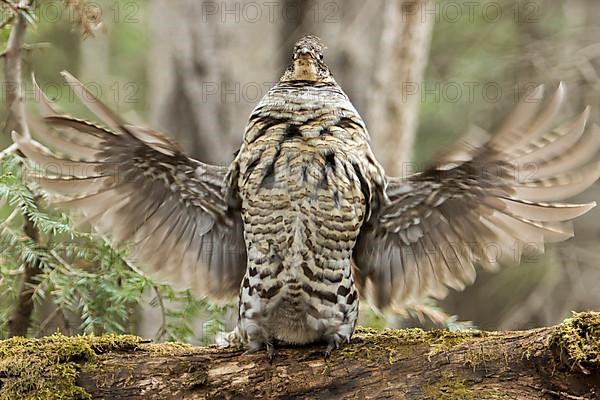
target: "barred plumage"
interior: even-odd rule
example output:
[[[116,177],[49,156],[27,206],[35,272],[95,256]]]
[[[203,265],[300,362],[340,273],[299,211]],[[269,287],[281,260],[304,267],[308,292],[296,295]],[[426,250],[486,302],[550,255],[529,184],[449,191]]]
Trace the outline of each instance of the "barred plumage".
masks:
[[[291,81],[280,83],[269,92],[252,113],[241,149],[231,166],[228,185],[240,197],[248,258],[248,267],[240,295],[240,333],[244,341],[253,346],[269,345],[274,340],[290,343],[304,343],[325,339],[331,348],[350,338],[356,323],[358,308],[358,296],[351,273],[352,255],[356,239],[371,202],[371,185],[383,191],[383,172],[370,150],[364,125],[348,98],[334,82],[321,82]]]
[[[12,134],[23,153],[43,167],[32,175],[43,186],[57,194],[63,207],[79,209],[99,231],[110,233],[113,241],[134,241],[140,245],[135,255],[142,267],[160,272],[169,280],[192,287],[198,294],[218,299],[239,295],[239,323],[230,340],[239,340],[250,350],[266,347],[271,355],[275,342],[299,344],[324,341],[328,352],[351,338],[357,319],[359,296],[369,298],[378,309],[400,309],[429,297],[443,298],[449,288],[460,290],[475,279],[475,265],[494,270],[504,258],[489,259],[484,248],[493,243],[505,256],[532,244],[563,240],[573,235],[569,220],[587,212],[594,204],[549,203],[580,193],[597,180],[600,174],[600,164],[595,160],[600,146],[600,131],[596,126],[584,133],[589,109],[574,121],[548,133],[564,99],[563,85],[540,113],[541,89],[532,102],[520,103],[501,131],[479,147],[468,150],[459,145],[420,173],[407,177],[386,177],[369,146],[369,137],[362,119],[323,62],[323,47],[317,38],[308,36],[296,44],[291,63],[278,84],[267,93],[250,116],[241,149],[228,169],[210,165],[188,158],[173,141],[153,130],[129,125],[107,108],[68,73],[63,74],[86,105],[101,118],[107,128],[64,115],[40,93],[45,121],[34,126],[41,141],[66,155],[54,153],[29,138]]]

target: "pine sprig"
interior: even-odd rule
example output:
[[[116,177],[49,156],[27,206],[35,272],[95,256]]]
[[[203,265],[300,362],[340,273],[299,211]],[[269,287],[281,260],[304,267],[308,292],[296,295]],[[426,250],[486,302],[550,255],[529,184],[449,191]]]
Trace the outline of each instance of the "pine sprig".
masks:
[[[115,333],[136,333],[136,323],[139,306],[146,300],[145,293],[154,293],[155,299],[149,303],[161,310],[162,322],[155,337],[161,340],[198,341],[193,327],[198,318],[215,318],[215,325],[221,326],[220,308],[211,307],[206,301],[195,299],[189,291],[176,290],[166,284],[162,284],[132,268],[126,261],[125,246],[116,249],[103,238],[75,228],[68,216],[50,208],[46,209],[38,204],[45,194],[33,183],[27,182],[22,173],[23,162],[18,156],[8,156],[0,161],[0,216],[8,216],[0,225],[0,291],[4,294],[0,299],[0,337],[6,335],[6,328],[18,295],[18,287],[22,274],[22,265],[26,262],[37,262],[42,270],[32,294],[35,306],[52,303],[56,310],[29,333],[36,335],[52,333],[52,319],[61,316],[75,322],[74,329],[70,333],[92,334]],[[28,216],[42,235],[38,243],[25,236],[20,228],[24,215]]]

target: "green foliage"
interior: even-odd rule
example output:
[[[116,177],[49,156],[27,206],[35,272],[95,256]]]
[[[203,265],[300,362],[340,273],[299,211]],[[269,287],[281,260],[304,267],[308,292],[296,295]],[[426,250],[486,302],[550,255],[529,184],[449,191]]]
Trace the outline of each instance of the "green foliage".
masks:
[[[154,293],[154,298],[150,303],[161,310],[162,322],[155,339],[191,341],[195,338],[193,323],[198,317],[211,318],[210,329],[202,336],[203,341],[210,340],[221,326],[222,307],[210,306],[206,301],[195,299],[189,291],[178,291],[165,284],[161,284],[135,270],[126,262],[128,246],[114,247],[95,235],[75,229],[65,214],[42,208],[37,204],[44,202],[44,197],[35,185],[24,181],[22,176],[23,162],[19,157],[10,156],[0,162],[0,201],[5,203],[0,212],[4,222],[0,223],[0,292],[4,294],[0,300],[0,335],[5,334],[8,322],[16,304],[24,262],[39,263],[42,272],[37,278],[38,282],[33,293],[34,304],[38,306],[49,302],[55,305],[55,310],[45,321],[38,321],[30,333],[36,336],[49,333],[57,320],[76,320],[76,325],[71,333],[92,334],[119,333],[134,333],[138,306],[145,301],[144,293]],[[23,215],[27,216],[41,233],[38,244],[24,234],[21,227]]]
[[[203,344],[208,344],[213,343],[217,333],[225,329],[224,317],[227,306],[221,306],[209,303],[204,299],[196,299],[189,290],[183,291],[177,291],[167,285],[162,284],[154,287],[156,295],[150,304],[155,307],[161,307],[163,320],[161,326],[155,335],[158,340],[196,342]],[[199,336],[190,322],[198,320],[206,320],[203,327],[203,331]],[[167,305],[180,305],[175,307],[167,307]]]

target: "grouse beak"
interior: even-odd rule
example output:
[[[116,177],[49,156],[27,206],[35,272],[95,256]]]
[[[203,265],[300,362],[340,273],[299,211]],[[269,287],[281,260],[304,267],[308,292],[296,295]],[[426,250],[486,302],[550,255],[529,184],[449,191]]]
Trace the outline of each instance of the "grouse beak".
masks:
[[[295,60],[300,59],[302,59],[313,58],[309,48],[307,47],[303,47],[299,49],[298,49],[295,56]]]
[[[299,49],[295,53],[293,63],[293,72],[292,77],[296,80],[303,80],[314,81],[318,80],[318,68],[317,61],[313,53],[309,48],[304,47]]]

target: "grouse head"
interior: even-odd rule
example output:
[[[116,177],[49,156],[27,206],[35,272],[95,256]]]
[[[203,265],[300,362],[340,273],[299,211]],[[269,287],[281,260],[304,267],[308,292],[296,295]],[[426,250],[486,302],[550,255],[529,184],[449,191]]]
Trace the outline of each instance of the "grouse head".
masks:
[[[335,82],[328,68],[323,61],[323,52],[325,48],[320,39],[315,36],[307,35],[302,38],[295,44],[292,59],[281,80],[282,81],[298,81],[321,82]]]

